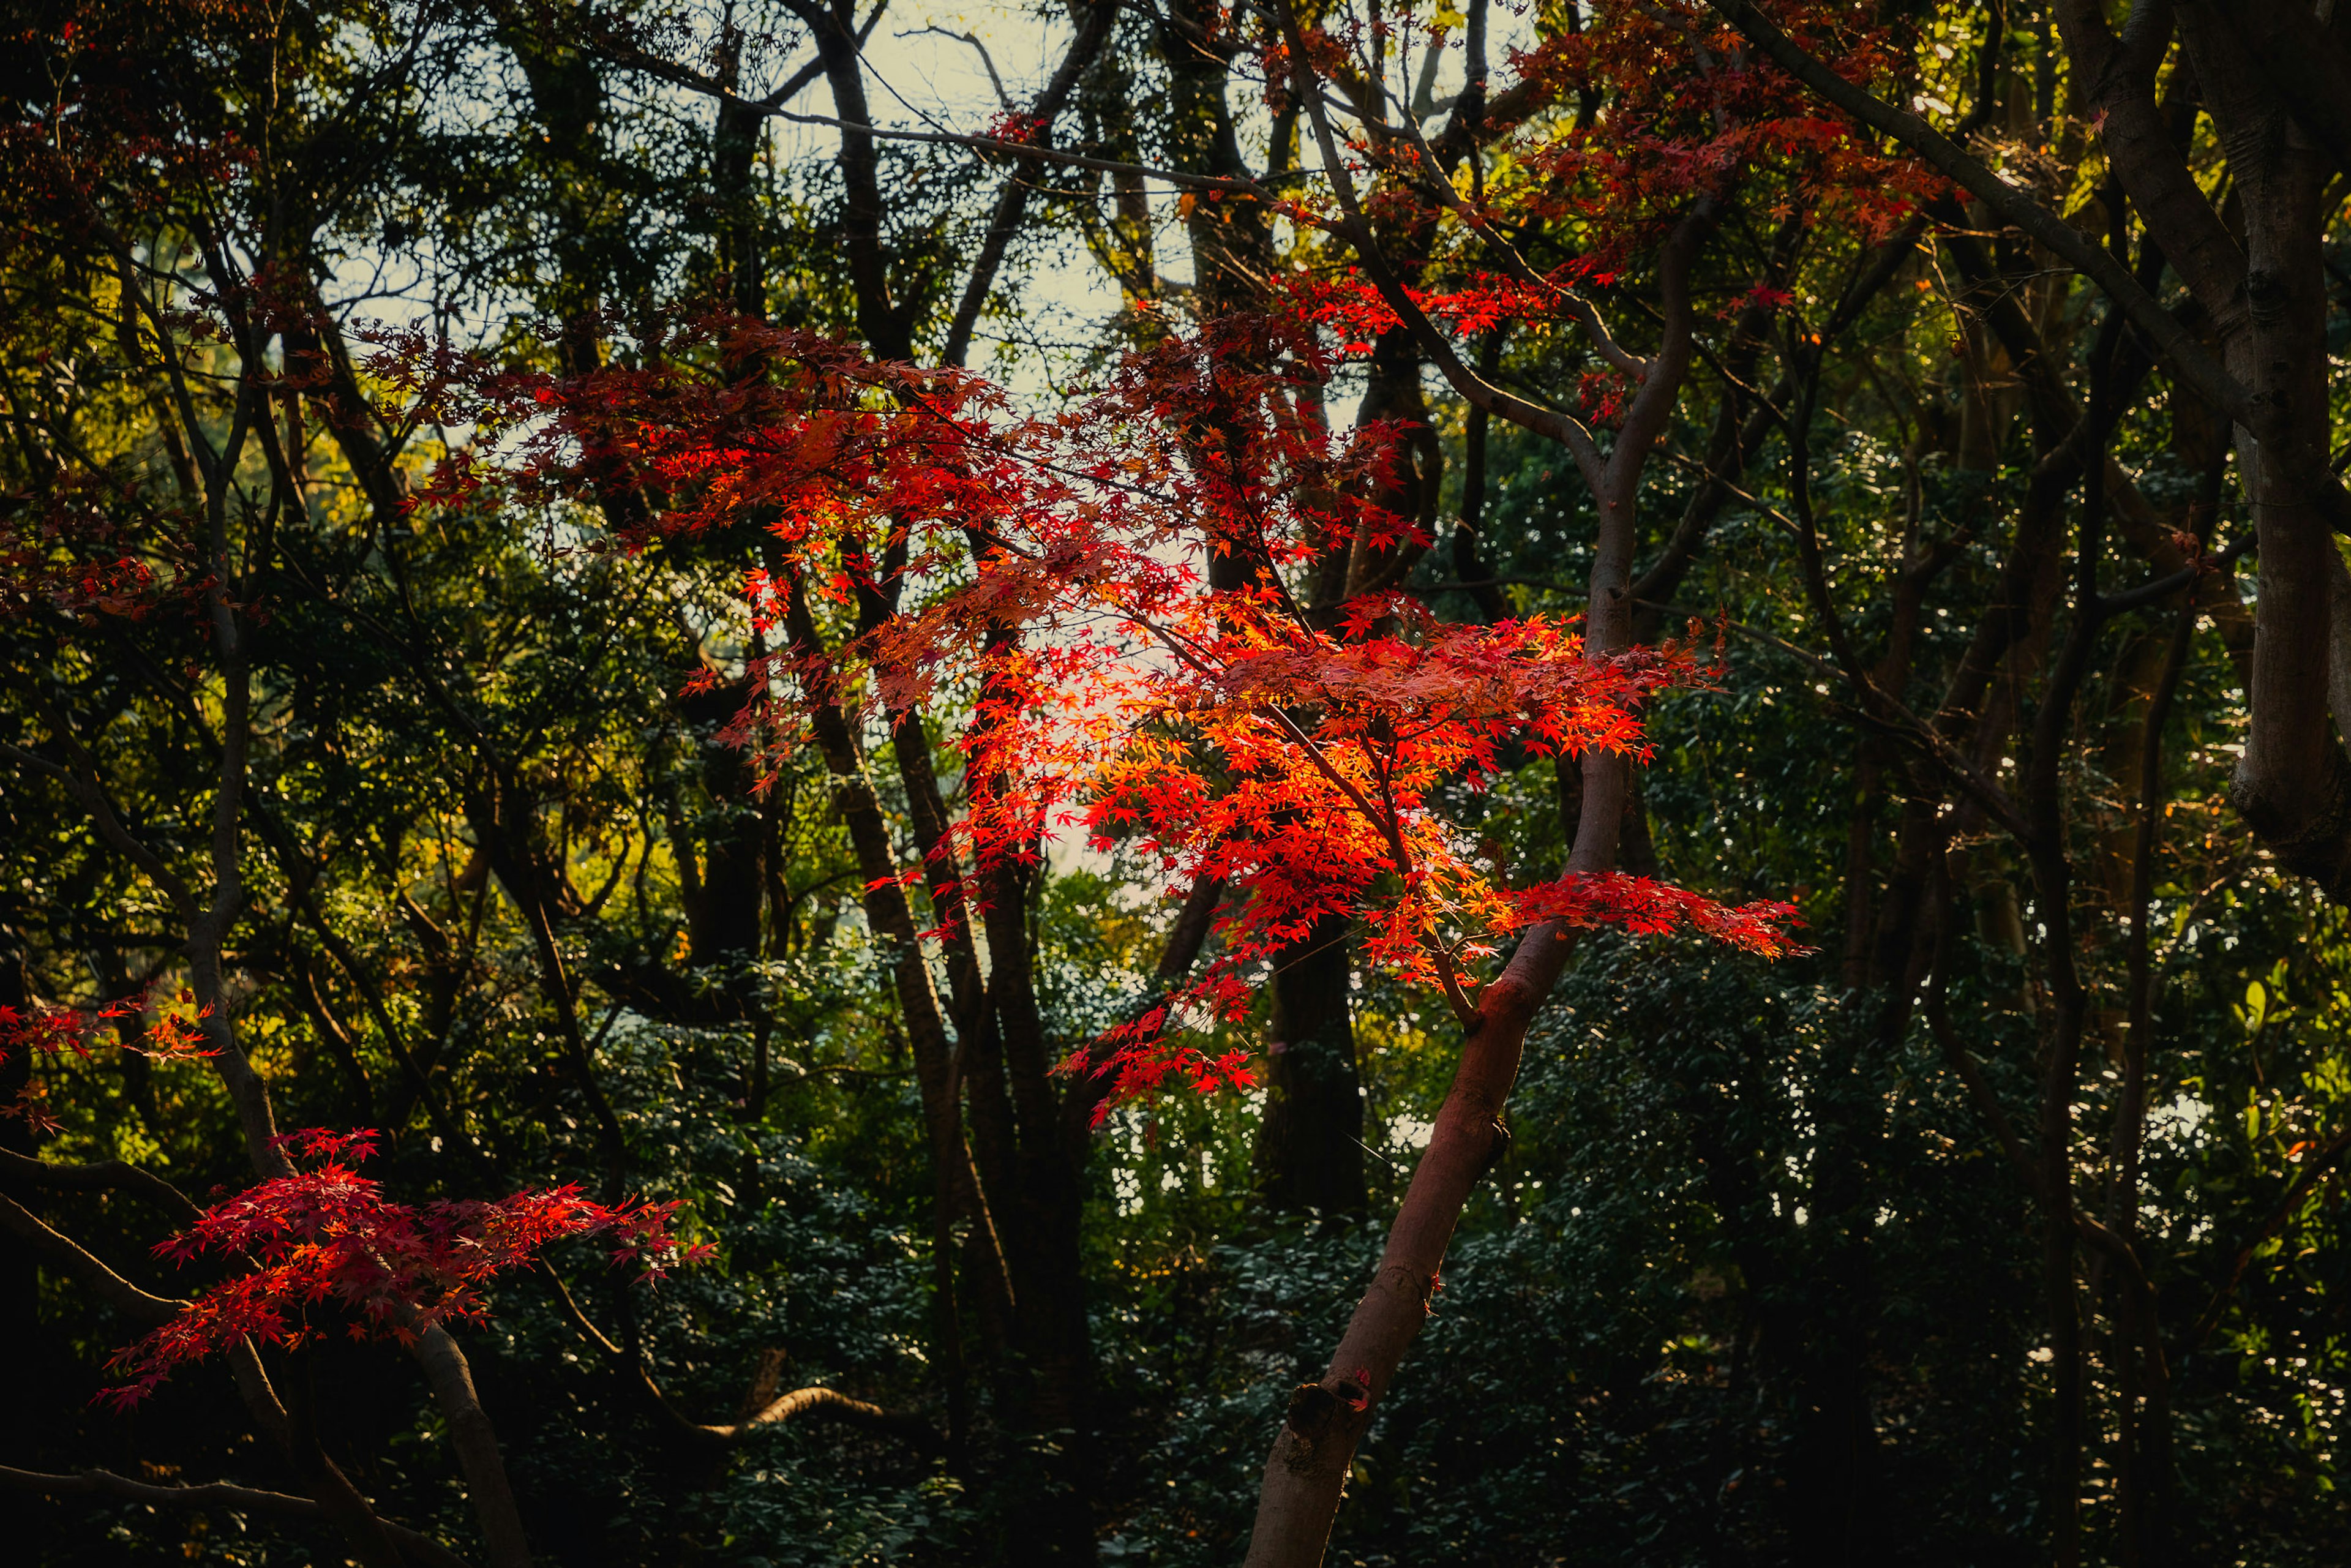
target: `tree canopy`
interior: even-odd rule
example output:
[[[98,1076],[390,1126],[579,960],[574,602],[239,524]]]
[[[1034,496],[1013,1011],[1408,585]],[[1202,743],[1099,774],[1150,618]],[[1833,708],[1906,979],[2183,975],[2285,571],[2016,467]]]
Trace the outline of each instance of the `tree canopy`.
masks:
[[[2313,1563],[2340,1560],[2351,1269],[2351,575],[2336,350],[2351,331],[2351,16],[2259,0],[1582,0],[1000,5],[965,17],[865,0],[58,0],[0,9],[0,1481],[30,1562],[561,1565]]]

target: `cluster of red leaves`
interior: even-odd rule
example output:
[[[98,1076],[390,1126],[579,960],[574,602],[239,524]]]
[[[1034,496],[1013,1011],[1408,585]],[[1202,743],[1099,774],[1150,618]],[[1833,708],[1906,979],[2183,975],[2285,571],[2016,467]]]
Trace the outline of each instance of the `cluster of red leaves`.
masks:
[[[1414,983],[1445,987],[1466,1011],[1476,970],[1510,935],[1546,919],[1650,934],[1686,929],[1771,957],[1787,952],[1794,908],[1780,903],[1729,907],[1698,894],[1626,875],[1579,876],[1519,891],[1449,820],[1447,793],[1483,788],[1502,768],[1506,748],[1567,756],[1599,747],[1645,758],[1638,710],[1657,690],[1705,677],[1687,647],[1672,645],[1593,661],[1568,624],[1539,618],[1489,626],[1440,623],[1412,601],[1389,597],[1355,602],[1332,633],[1305,628],[1266,603],[1217,600],[1192,627],[1160,629],[1176,661],[1137,689],[1123,713],[1125,744],[1096,765],[1082,821],[1097,849],[1123,848],[1156,861],[1182,885],[1215,879],[1239,892],[1219,921],[1220,951],[1203,976],[1156,1009],[1064,1063],[1113,1079],[1103,1110],[1175,1081],[1247,1082],[1239,1054],[1209,1058],[1182,1038],[1185,1019],[1238,1020],[1249,1009],[1261,967],[1334,913],[1355,922],[1366,962]]]
[[[114,1028],[120,1048],[164,1061],[207,1057],[216,1052],[204,1042],[200,1021],[210,1010],[192,1008],[193,995],[183,989],[177,998],[182,1010],[166,1008],[148,1017],[153,999],[146,996],[124,999],[93,1010],[35,1006],[23,1009],[0,1005],[0,1062],[17,1052],[36,1058],[70,1052],[86,1060],[92,1055],[92,1041],[102,1030]],[[38,1134],[52,1134],[59,1124],[47,1109],[47,1084],[37,1076],[27,1081],[12,1098],[0,1103],[0,1118],[21,1120]]]
[[[1568,873],[1557,880],[1510,894],[1520,923],[1553,921],[1584,929],[1615,925],[1635,935],[1663,935],[1685,929],[1770,959],[1805,950],[1789,940],[1789,928],[1802,923],[1794,904],[1780,901],[1758,901],[1737,906],[1725,905],[1691,893],[1621,873]]]
[[[1718,313],[1724,319],[1729,319],[1751,308],[1770,313],[1786,308],[1793,303],[1793,297],[1788,290],[1759,281],[1726,303]]]
[[[191,605],[211,583],[193,542],[200,534],[197,518],[158,508],[106,476],[61,475],[39,497],[0,497],[0,620],[23,619],[41,612],[88,624],[100,616],[142,618],[161,607]]]
[[[209,1007],[184,1012],[165,1009],[147,1018],[153,998],[141,995],[88,1010],[36,1006],[24,1009],[0,1006],[0,1060],[5,1060],[13,1049],[54,1055],[68,1050],[86,1059],[91,1054],[90,1042],[102,1029],[117,1028],[122,1048],[158,1059],[175,1060],[215,1054],[204,1042],[197,1020],[211,1014]],[[183,988],[176,998],[183,1008],[193,1008],[193,994]],[[123,1027],[138,1019],[137,1030]]]
[[[612,365],[574,381],[496,366],[461,353],[418,330],[383,333],[370,369],[434,419],[478,426],[481,452],[503,447],[496,462],[455,453],[410,499],[417,508],[513,503],[559,509],[599,501],[621,544],[632,549],[752,526],[771,538],[797,570],[831,556],[814,581],[822,598],[847,603],[860,582],[840,554],[881,559],[904,518],[921,518],[937,530],[951,517],[980,528],[1020,501],[1026,484],[1006,469],[1019,444],[1019,427],[1001,419],[1001,394],[976,377],[872,361],[852,344],[811,332],[707,316],[684,321],[633,365]],[[937,563],[927,555],[901,568],[916,572]]]
[[[1332,912],[1371,918],[1370,961],[1418,981],[1435,978],[1428,942],[1443,920],[1468,914],[1484,928],[1503,913],[1482,903],[1453,831],[1431,795],[1447,784],[1480,785],[1499,768],[1501,748],[1516,740],[1534,753],[1639,749],[1638,704],[1647,693],[1688,673],[1689,660],[1675,650],[1587,663],[1580,639],[1560,622],[1536,619],[1489,627],[1438,622],[1414,601],[1388,597],[1354,603],[1335,635],[1300,626],[1259,603],[1217,603],[1216,626],[1167,631],[1179,646],[1179,664],[1138,691],[1122,716],[1130,742],[1097,766],[1084,823],[1099,848],[1122,841],[1192,881],[1210,877],[1250,892],[1224,931],[1227,957],[1241,964],[1268,956]],[[1402,880],[1375,912],[1374,887],[1384,876]]]
[[[1426,289],[1406,286],[1404,292],[1432,320],[1465,334],[1481,333],[1504,321],[1543,323],[1562,319],[1568,314],[1568,287],[1579,279],[1564,267],[1548,278],[1544,288],[1485,274],[1473,275],[1451,289]],[[1400,326],[1400,319],[1369,281],[1353,274],[1326,275],[1295,272],[1278,277],[1277,287],[1284,308],[1335,334],[1344,353],[1368,354],[1381,335]]]
[[[0,578],[6,585],[0,597],[7,611],[20,615],[36,601],[44,601],[66,616],[78,620],[99,614],[140,616],[148,606],[157,580],[152,570],[137,559],[45,560],[30,549],[0,547]]]
[[[1770,62],[1751,57],[1743,38],[1704,5],[1667,0],[1659,4],[1610,4],[1595,25],[1578,32],[1552,34],[1533,50],[1512,56],[1514,70],[1541,89],[1538,104],[1596,103],[1602,110],[1568,126],[1548,126],[1523,152],[1529,183],[1515,197],[1524,218],[1576,219],[1593,234],[1593,266],[1631,249],[1658,222],[1685,206],[1693,193],[1719,192],[1733,180],[1767,179],[1777,193],[1767,203],[1774,218],[1846,222],[1875,241],[1948,186],[1908,155],[1886,153],[1846,122],[1823,113],[1816,99]],[[1859,83],[1905,75],[1910,63],[1894,35],[1857,9],[1803,3],[1771,6],[1782,27],[1840,74]]]
[[[307,1166],[210,1207],[188,1229],[155,1247],[156,1253],[183,1264],[209,1253],[235,1257],[247,1267],[196,1297],[176,1317],[116,1354],[110,1365],[129,1381],[101,1396],[120,1408],[135,1405],[178,1368],[246,1340],[290,1347],[319,1333],[313,1318],[336,1309],[352,1338],[390,1337],[405,1343],[445,1320],[479,1320],[486,1312],[485,1287],[496,1275],[522,1266],[556,1239],[592,1236],[609,1238],[614,1261],[635,1261],[650,1276],[707,1254],[708,1248],[682,1248],[670,1229],[676,1204],[599,1205],[572,1186],[521,1192],[496,1201],[438,1201],[412,1206],[387,1201],[379,1184],[350,1168],[375,1151],[376,1134],[308,1130],[280,1137],[277,1146]]]
[[[1487,129],[1500,135],[1494,172],[1479,195],[1448,201],[1479,225],[1503,235],[1532,228],[1581,240],[1581,252],[1546,276],[1545,286],[1607,287],[1630,269],[1697,195],[1722,196],[1741,186],[1743,202],[1782,222],[1843,222],[1874,243],[1949,185],[1917,159],[1883,150],[1768,62],[1751,57],[1743,38],[1699,0],[1602,0],[1586,27],[1552,32],[1535,47],[1510,57],[1519,83],[1489,100]],[[1915,81],[1914,61],[1893,28],[1875,22],[1869,9],[1793,0],[1772,6],[1782,28],[1851,81]],[[1374,181],[1361,197],[1366,213],[1394,233],[1432,233],[1440,210],[1424,187],[1450,177],[1393,128],[1367,128],[1353,140],[1354,156],[1394,177]],[[1561,300],[1529,284],[1472,275],[1462,284],[1416,296],[1430,318],[1472,333],[1505,319],[1541,322],[1559,317]],[[1307,57],[1319,76],[1360,97],[1381,75],[1360,18],[1339,18],[1303,33]],[[1352,276],[1321,314],[1359,352],[1392,320]],[[1291,50],[1270,39],[1258,53],[1270,105],[1291,108]],[[1307,200],[1284,208],[1302,225],[1329,226],[1328,205]],[[1375,19],[1370,36],[1381,40],[1395,29]],[[1406,17],[1397,19],[1406,36],[1419,29]]]
[[[1154,1100],[1176,1088],[1202,1096],[1226,1090],[1245,1091],[1259,1085],[1249,1051],[1233,1048],[1212,1055],[1171,1034],[1171,1009],[1161,1005],[1134,1023],[1116,1027],[1088,1049],[1067,1058],[1059,1070],[1072,1074],[1085,1072],[1108,1080],[1108,1092],[1098,1100],[1091,1117],[1098,1128],[1118,1106]]]
[[[1009,109],[1002,111],[987,124],[979,135],[991,140],[1024,145],[1037,141],[1049,122],[1039,116]]]

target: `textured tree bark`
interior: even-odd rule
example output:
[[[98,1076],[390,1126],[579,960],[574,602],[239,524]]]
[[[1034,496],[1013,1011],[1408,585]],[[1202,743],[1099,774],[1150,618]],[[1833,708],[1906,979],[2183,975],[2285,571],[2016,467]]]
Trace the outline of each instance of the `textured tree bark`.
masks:
[[[1165,8],[1158,31],[1160,50],[1168,72],[1168,126],[1174,167],[1186,172],[1229,178],[1248,178],[1251,172],[1243,158],[1228,98],[1228,78],[1239,39],[1217,29],[1230,19],[1215,0],[1177,0]],[[1259,306],[1271,253],[1271,233],[1262,208],[1257,203],[1202,202],[1190,205],[1186,220],[1202,319]]]
[[[838,161],[843,185],[844,257],[854,294],[860,332],[877,358],[903,362],[913,361],[913,324],[907,308],[893,298],[887,270],[891,251],[883,227],[886,208],[880,189],[878,156],[865,87],[860,41],[849,24],[849,5],[813,0],[786,0],[787,6],[810,30],[842,130]]]
[[[2351,171],[2351,51],[2344,42],[2351,33],[2351,18],[2337,5],[2282,4],[2270,0],[2189,0],[2188,9],[2217,15],[2222,25],[2240,34],[2250,54],[2283,94],[2298,126],[2328,152],[2338,167]]]
[[[1574,946],[1571,930],[1547,925],[1529,933],[1501,976],[1482,993],[1479,1026],[1464,1041],[1459,1066],[1387,1239],[1377,1272],[1359,1304],[1324,1379],[1294,1391],[1267,1467],[1247,1563],[1249,1568],[1312,1568],[1321,1562],[1355,1448],[1426,1315],[1451,1234],[1472,1189],[1496,1156],[1502,1135],[1499,1121],[1517,1073],[1528,1028]]]

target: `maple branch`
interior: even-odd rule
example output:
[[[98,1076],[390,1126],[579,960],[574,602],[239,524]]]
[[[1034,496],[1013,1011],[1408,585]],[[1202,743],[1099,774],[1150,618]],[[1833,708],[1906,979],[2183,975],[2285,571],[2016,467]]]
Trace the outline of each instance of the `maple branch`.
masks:
[[[946,27],[933,24],[918,28],[899,32],[893,36],[901,40],[928,35],[935,35],[966,44],[977,53],[991,84],[1000,107],[1008,113],[1015,109],[990,53],[982,40],[973,32],[956,32]]]
[[[1387,840],[1393,862],[1399,873],[1409,881],[1412,876],[1412,861],[1395,822],[1374,808],[1369,800],[1328,760],[1312,738],[1289,716],[1278,708],[1262,707],[1256,710],[1259,716],[1270,718],[1303,750],[1312,765],[1346,795],[1371,825]]]
[[[174,1186],[155,1174],[120,1160],[64,1166],[6,1149],[0,1149],[0,1171],[39,1186],[68,1190],[124,1189],[147,1197],[183,1222],[193,1222],[203,1211]]]
[[[2251,429],[2267,429],[2271,422],[2260,419],[2251,393],[2113,256],[1916,115],[1887,103],[1847,81],[1787,37],[1749,0],[1708,0],[1715,9],[1790,74],[1853,117],[1900,141],[1989,206],[2003,221],[2024,231],[2100,287],[2205,400]]]
[[[1760,350],[1760,327],[1751,333],[1745,315],[1734,327],[1729,358],[1748,361],[1739,369],[1696,343],[1732,390],[1723,403],[1723,418],[1737,422],[1726,427],[1706,464],[1691,464],[1702,476],[1675,530],[1659,555],[1630,584],[1627,591],[1636,606],[1673,591],[1710,528],[1727,495],[1739,497],[1778,518],[1779,510],[1738,486],[1730,476],[1745,470],[1796,384],[1793,375],[1784,373],[1768,392],[1748,383],[1753,350]],[[1845,289],[1819,332],[1824,345],[1840,338],[1913,255],[1928,221],[1924,213],[1914,213],[1891,239],[1874,252]],[[1736,406],[1740,398],[1751,399],[1756,406],[1739,419]],[[1688,464],[1677,454],[1667,454],[1674,462]]]
[[[1454,1010],[1457,1023],[1466,1030],[1475,1027],[1479,1014],[1461,983],[1450,948],[1439,932],[1432,928],[1429,939],[1440,988]],[[1394,800],[1389,768],[1365,746],[1364,749],[1379,779],[1385,833],[1408,893],[1416,879],[1411,858],[1401,833],[1400,817]]]
[[[1128,1006],[1123,1016],[1123,1022],[1136,1022],[1165,1003],[1196,965],[1214,925],[1216,914],[1228,889],[1222,878],[1207,877],[1195,882],[1176,917],[1155,970],[1152,986]],[[1072,1074],[1071,1086],[1064,1098],[1062,1113],[1065,1140],[1072,1150],[1084,1150],[1096,1134],[1092,1113],[1115,1086],[1114,1079],[1100,1072],[1102,1036],[1089,1049],[1086,1071]]]
[[[1603,360],[1637,382],[1647,382],[1652,361],[1624,348],[1605,326],[1593,305],[1578,292],[1536,272],[1518,250],[1478,209],[1464,202],[1446,174],[1441,162],[1411,113],[1402,117],[1402,127],[1418,156],[1423,177],[1416,183],[1479,235],[1502,257],[1505,272],[1525,285],[1552,295],[1583,330]],[[1383,79],[1376,84],[1384,99],[1405,109]],[[1384,120],[1373,123],[1392,133],[1393,128]]]
[[[960,367],[967,358],[971,337],[996,276],[1022,218],[1030,190],[1041,170],[1042,161],[1033,156],[1020,160],[1007,177],[950,325],[941,358],[943,363]],[[1039,96],[1030,111],[1031,134],[1041,141],[1109,37],[1118,8],[1113,0],[1094,0],[1058,69]],[[987,52],[973,35],[963,35],[987,61]],[[1008,113],[1012,108],[998,79],[996,89]],[[993,63],[988,63],[990,78],[997,79]]]
[[[491,1568],[530,1568],[532,1555],[494,1428],[480,1403],[467,1359],[453,1336],[438,1322],[426,1322],[422,1314],[403,1305],[392,1320],[408,1333],[407,1348],[425,1374],[471,1492],[475,1513],[488,1549]]]
[[[242,1337],[227,1351],[228,1363],[241,1397],[256,1424],[282,1451],[290,1456],[298,1452],[292,1417],[276,1390],[250,1335]]]
[[[1155,971],[1155,981],[1163,990],[1176,985],[1191,969],[1196,962],[1213,925],[1215,913],[1228,888],[1222,878],[1208,877],[1195,883],[1172,928]]]
[[[792,99],[824,73],[824,62],[821,54],[802,64],[781,83],[758,99],[744,99],[720,78],[684,64],[655,56],[608,32],[600,32],[586,41],[586,49],[613,65],[643,72],[660,80],[707,95],[731,106],[771,110]],[[887,11],[887,0],[876,5],[855,37],[860,47],[868,42]],[[966,37],[978,47],[976,39],[950,33],[949,37]],[[945,32],[943,28],[932,27],[916,31]],[[988,75],[996,78],[991,62]],[[999,99],[1003,89],[998,82]]]
[[[950,322],[939,362],[960,365],[971,353],[971,334],[1012,240],[1043,163],[1040,158],[1023,158],[1004,179],[1004,190],[997,193],[997,206],[987,218],[987,231]],[[1068,52],[1029,110],[1029,133],[1042,141],[1104,43],[1119,10],[1113,0],[1096,0],[1086,11]],[[989,61],[987,70],[1008,113],[1011,113],[1011,99],[1004,96],[1004,82],[998,81],[995,61]],[[961,37],[987,62],[987,51],[970,32]],[[928,28],[933,33],[946,33],[946,28]]]
[[[404,1542],[406,1533],[379,1518],[308,1433],[300,1442],[285,1407],[277,1396],[250,1339],[241,1337],[230,1350],[231,1368],[242,1397],[257,1424],[300,1467],[308,1470],[319,1487],[318,1516],[343,1531],[371,1563],[388,1558],[389,1549],[372,1536],[381,1531]],[[170,1322],[190,1304],[183,1300],[155,1296],[124,1279],[92,1253],[54,1229],[5,1195],[0,1195],[0,1226],[15,1233],[37,1253],[63,1266],[90,1291],[134,1322],[151,1329]],[[102,1172],[111,1180],[116,1174],[102,1167],[44,1167],[49,1173]],[[148,1177],[184,1206],[188,1201],[157,1178]],[[498,1560],[528,1568],[528,1556]],[[13,1155],[8,1169],[20,1170]]]
[[[182,1300],[154,1295],[120,1276],[100,1259],[55,1229],[5,1194],[0,1194],[0,1228],[10,1230],[36,1252],[64,1267],[89,1289],[129,1319],[147,1328],[168,1322],[189,1303]]]
[[[1711,193],[1701,191],[1677,222],[1664,244],[1658,259],[1659,345],[1656,355],[1642,362],[1641,386],[1629,402],[1609,456],[1610,468],[1629,467],[1635,475],[1666,426],[1677,400],[1696,347],[1690,283],[1700,246],[1722,218],[1722,203]]]
[[[1362,790],[1335,768],[1311,736],[1286,713],[1276,707],[1260,707],[1253,711],[1262,719],[1269,719],[1301,749],[1311,763],[1346,796],[1370,824],[1386,839],[1395,869],[1409,884],[1414,876],[1413,859],[1404,841],[1391,800],[1385,814],[1375,809]],[[1462,1028],[1474,1030],[1480,1016],[1461,984],[1448,951],[1440,939],[1432,942],[1440,987]],[[1207,673],[1200,662],[1179,646],[1168,633],[1138,616],[1140,622],[1161,635],[1164,642],[1186,662]]]
[[[1478,208],[1463,201],[1448,177],[1444,162],[1409,111],[1382,78],[1373,82],[1380,100],[1402,110],[1401,131],[1416,156],[1402,175],[1481,236],[1501,256],[1505,271],[1520,282],[1559,298],[1593,337],[1596,347],[1609,362],[1638,379],[1646,375],[1645,362],[1618,346],[1588,302],[1573,289],[1536,272],[1509,238],[1499,232]],[[1367,128],[1393,139],[1399,127],[1357,107],[1357,118]],[[1393,172],[1399,160],[1384,158],[1366,148],[1366,152]],[[1332,104],[1327,94],[1315,93],[1315,102],[1322,107]]]
[[[220,1481],[193,1485],[156,1485],[135,1480],[100,1469],[58,1475],[0,1466],[0,1485],[16,1490],[57,1496],[110,1497],[152,1507],[202,1508],[219,1507],[318,1523],[332,1523],[329,1510],[316,1500]],[[403,1553],[437,1568],[471,1568],[467,1562],[431,1537],[384,1520],[376,1522]]]
[[[1457,1023],[1466,1030],[1475,1027],[1482,1019],[1478,1008],[1468,996],[1461,981],[1450,947],[1439,934],[1431,932],[1430,945],[1440,987],[1453,1011]]]
[[[997,137],[948,131],[884,129],[844,119],[788,110],[781,106],[825,71],[821,58],[806,66],[781,88],[758,99],[747,99],[708,73],[624,46],[604,43],[596,50],[611,62],[696,91],[738,111],[789,122],[847,131],[879,141],[961,147],[1030,162],[1161,180],[1176,185],[1247,193],[1274,204],[1281,198],[1267,181],[1238,177],[1206,175],[1065,152]],[[855,36],[859,47],[868,41],[883,8],[879,7]],[[1268,179],[1301,178],[1303,171]]]
[[[587,1315],[553,1264],[543,1256],[534,1260],[538,1272],[552,1285],[559,1300],[579,1331],[602,1352],[616,1358],[626,1358],[629,1353],[622,1345],[610,1338]]]
[[[264,1176],[282,1175],[288,1168],[273,1144],[277,1127],[266,1084],[256,1073],[229,1026],[220,968],[220,944],[229,923],[241,910],[245,897],[237,863],[236,826],[242,792],[244,659],[227,651],[239,644],[233,616],[215,604],[215,640],[223,646],[228,687],[223,741],[215,753],[221,763],[221,781],[215,805],[213,852],[214,880],[209,899],[200,904],[193,888],[126,828],[113,807],[96,760],[64,715],[30,682],[19,683],[74,765],[69,768],[11,744],[0,743],[0,755],[60,781],[81,804],[104,838],[163,893],[185,926],[193,982],[204,1007],[198,1026],[213,1047],[212,1065],[236,1111],[250,1162]],[[217,552],[221,575],[226,571],[225,552]]]

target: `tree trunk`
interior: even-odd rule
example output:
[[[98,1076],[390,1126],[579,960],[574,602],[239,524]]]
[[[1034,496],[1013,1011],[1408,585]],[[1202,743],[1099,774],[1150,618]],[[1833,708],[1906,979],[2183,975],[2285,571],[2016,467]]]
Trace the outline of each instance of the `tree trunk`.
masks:
[[[1273,1000],[1266,1076],[1267,1095],[1253,1156],[1258,1186],[1265,1203],[1276,1209],[1360,1214],[1368,1207],[1364,1145],[1364,1114],[1351,1007],[1352,967],[1346,943],[1347,919],[1331,914],[1317,921],[1305,937],[1277,960],[1272,977]]]

